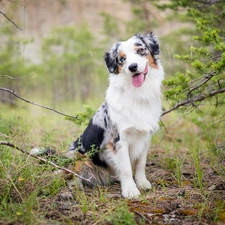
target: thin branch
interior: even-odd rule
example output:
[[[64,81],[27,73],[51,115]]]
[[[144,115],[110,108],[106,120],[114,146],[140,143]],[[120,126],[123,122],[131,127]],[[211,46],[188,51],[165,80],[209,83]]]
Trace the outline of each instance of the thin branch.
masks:
[[[163,135],[163,137],[158,141],[156,145],[151,147],[153,149],[158,148],[158,145],[159,147],[161,143],[166,137],[169,132],[170,129],[171,131],[171,128],[175,127],[181,119],[182,119],[187,115],[189,115],[193,110],[194,112],[195,108],[191,108],[191,109],[186,110],[174,123],[167,128],[166,127],[161,119],[162,126],[163,126],[165,131],[165,135]],[[159,132],[160,133],[164,132],[163,131],[163,130]]]
[[[141,217],[142,221],[148,222],[150,225],[150,221],[141,213],[136,210],[134,210],[134,211],[137,215]]]
[[[174,110],[180,108],[182,106],[187,106],[192,104],[196,102],[198,102],[210,97],[214,96],[218,94],[223,93],[225,92],[225,88],[221,88],[223,89],[220,89],[213,91],[206,95],[200,95],[194,98],[188,99],[178,103],[174,106],[168,110],[164,111],[161,115],[162,116],[169,113]]]
[[[5,126],[6,125],[12,130],[14,130],[14,128],[10,126],[7,122],[0,117],[0,119],[4,124],[5,122]]]
[[[76,119],[78,119],[78,115],[76,116],[71,116],[63,113],[53,108],[51,108],[47,106],[42,105],[38,103],[32,102],[22,97],[16,93],[15,92],[15,91],[8,89],[0,87],[0,91],[4,91],[9,93],[26,102],[30,104],[35,105],[48,110],[52,111],[56,113],[64,116],[69,117]]]
[[[24,153],[36,159],[49,164],[61,170],[63,170],[69,173],[70,173],[76,177],[77,177],[83,180],[90,182],[90,180],[85,178],[74,172],[64,167],[59,166],[56,164],[41,157],[30,153],[27,151],[17,146],[12,143],[4,141],[0,141],[0,145],[3,145],[11,147],[20,151],[23,153]]]
[[[15,24],[9,17],[8,18],[6,14],[4,14],[1,10],[0,12],[1,14],[15,26],[20,30],[22,31],[22,29]]]
[[[189,98],[190,97],[192,92],[200,87],[204,84],[208,82],[215,74],[214,72],[211,73],[205,76],[204,77],[200,83],[192,88],[191,89],[187,94],[187,98]]]
[[[8,78],[13,80],[22,79],[28,78],[34,76],[34,74],[31,74],[31,75],[20,77],[13,77],[6,75],[0,75],[0,77],[4,78]]]

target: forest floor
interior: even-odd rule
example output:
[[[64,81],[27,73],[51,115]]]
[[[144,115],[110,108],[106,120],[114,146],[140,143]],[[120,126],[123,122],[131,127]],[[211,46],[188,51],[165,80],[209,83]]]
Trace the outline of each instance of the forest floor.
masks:
[[[213,153],[208,145],[214,137],[207,134],[207,138],[199,135],[205,132],[189,120],[180,120],[166,135],[158,134],[153,139],[147,162],[146,170],[147,176],[153,187],[151,191],[142,191],[140,198],[130,200],[122,198],[120,184],[116,183],[109,186],[91,188],[86,186],[83,191],[77,188],[70,192],[63,177],[53,175],[54,167],[40,162],[14,149],[0,145],[0,224],[39,224],[43,225],[62,224],[125,224],[129,225],[136,224],[198,225],[215,224],[220,225],[225,224],[225,158],[223,148]],[[56,149],[60,156],[74,137],[83,129],[74,128],[74,124],[56,116],[49,117],[49,115],[42,115],[35,109],[31,117],[29,109],[21,108],[21,116],[18,116],[18,111],[2,114],[5,122],[0,124],[0,134],[1,140],[13,142],[27,150],[39,144],[43,146],[50,146]],[[164,119],[164,125],[171,127],[168,119]],[[215,134],[219,141],[219,130]],[[8,108],[4,108],[4,112],[9,112]]]
[[[45,213],[48,208],[45,218],[56,221],[60,224],[63,224],[67,221],[72,221],[76,224],[162,224],[181,225],[225,224],[225,212],[224,208],[225,196],[225,183],[219,174],[210,167],[207,161],[201,163],[204,172],[203,176],[204,190],[201,190],[195,183],[193,166],[184,161],[182,176],[182,182],[179,184],[171,171],[162,167],[162,163],[165,159],[165,155],[162,150],[152,152],[153,158],[148,161],[146,170],[148,179],[152,182],[153,189],[147,192],[142,192],[142,196],[138,199],[132,200],[126,200],[122,198],[121,191],[119,182],[108,187],[93,188],[85,187],[82,194],[78,191],[74,191],[72,195],[68,195],[68,189],[64,188],[55,196],[47,201],[41,202],[41,208]],[[43,224],[51,224],[51,222],[47,221]],[[50,207],[54,205],[54,208]]]

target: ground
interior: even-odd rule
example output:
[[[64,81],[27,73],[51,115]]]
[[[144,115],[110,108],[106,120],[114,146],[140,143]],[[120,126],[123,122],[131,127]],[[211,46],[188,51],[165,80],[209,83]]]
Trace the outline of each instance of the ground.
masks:
[[[76,222],[76,224],[130,224],[135,221],[138,224],[152,224],[191,225],[196,224],[200,225],[207,224],[221,224],[225,223],[225,211],[218,210],[219,205],[224,208],[225,196],[225,183],[221,178],[216,171],[212,170],[206,162],[203,162],[204,170],[203,178],[204,186],[204,190],[201,190],[199,186],[195,182],[193,166],[184,161],[182,176],[182,180],[179,185],[174,174],[163,166],[165,160],[162,150],[157,150],[151,153],[154,156],[148,161],[146,170],[148,178],[153,185],[153,190],[146,192],[142,192],[140,199],[132,200],[124,200],[121,195],[120,184],[116,183],[108,187],[93,188],[85,187],[83,193],[75,191],[72,196],[68,195],[68,190],[66,187],[50,200],[41,202],[41,207],[43,211],[48,211],[45,217],[56,221],[60,224],[64,224],[65,220],[70,220]],[[129,213],[133,214],[134,221],[130,217],[126,218]],[[55,206],[53,210],[49,210],[53,204]],[[121,207],[125,207],[127,210],[123,211]],[[44,224],[52,224],[48,222]],[[121,203],[122,200],[126,203]]]
[[[158,134],[153,137],[152,146],[149,152],[146,169],[147,176],[153,187],[151,191],[142,191],[139,199],[130,200],[124,199],[121,195],[120,183],[116,183],[109,186],[91,188],[86,186],[83,191],[77,188],[70,192],[63,177],[53,175],[55,168],[39,161],[15,149],[5,146],[0,146],[0,224],[39,224],[43,225],[58,224],[113,224],[117,225],[124,224],[131,225],[135,224],[200,225],[212,224],[219,225],[225,224],[225,160],[223,140],[224,128],[222,123],[221,129],[207,129],[195,124],[200,120],[195,114],[189,119],[176,121],[174,126],[171,117],[165,118]],[[4,117],[14,129],[9,128],[7,124],[2,123],[1,139],[12,142],[28,151],[34,146],[49,146],[55,149],[58,154],[56,158],[60,158],[67,148],[69,143],[76,138],[78,133],[82,132],[83,126],[79,129],[72,123],[56,116],[49,121],[49,116],[43,116],[31,120],[28,115],[29,111],[22,108],[26,114],[22,117],[18,117],[15,110],[15,116]],[[216,149],[211,145],[216,138],[217,144]],[[35,113],[39,114],[35,107]],[[199,121],[205,125],[205,121]],[[3,111],[7,112],[7,108]],[[58,160],[58,164],[62,162]]]

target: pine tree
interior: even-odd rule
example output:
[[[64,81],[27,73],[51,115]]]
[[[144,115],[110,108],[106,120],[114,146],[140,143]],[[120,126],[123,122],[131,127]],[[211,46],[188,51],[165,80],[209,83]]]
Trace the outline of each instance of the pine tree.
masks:
[[[187,13],[188,18],[193,21],[196,26],[197,31],[195,36],[193,36],[194,44],[190,48],[190,54],[178,55],[177,53],[174,57],[190,65],[190,69],[185,72],[176,72],[174,75],[164,82],[168,89],[164,93],[166,98],[173,107],[163,113],[165,114],[175,109],[180,108],[187,111],[187,107],[198,107],[208,101],[217,107],[225,104],[224,98],[221,94],[225,92],[225,32],[224,28],[225,22],[225,13],[224,0],[196,0],[192,1],[184,0],[180,1],[170,0],[169,4],[157,5],[162,9],[171,8],[169,9],[176,10],[185,9]]]

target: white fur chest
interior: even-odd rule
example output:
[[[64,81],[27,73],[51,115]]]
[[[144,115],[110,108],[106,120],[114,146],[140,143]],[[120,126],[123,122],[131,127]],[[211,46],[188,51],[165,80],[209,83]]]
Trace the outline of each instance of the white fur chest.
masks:
[[[106,94],[106,100],[108,104],[109,115],[112,122],[116,125],[119,132],[121,132],[133,128],[142,132],[148,132],[155,133],[158,129],[158,123],[161,113],[161,81],[163,78],[163,71],[159,71],[153,68],[149,73],[144,84],[140,88],[136,88],[132,86],[131,82],[131,78],[123,74],[115,75],[110,76],[110,84]]]

